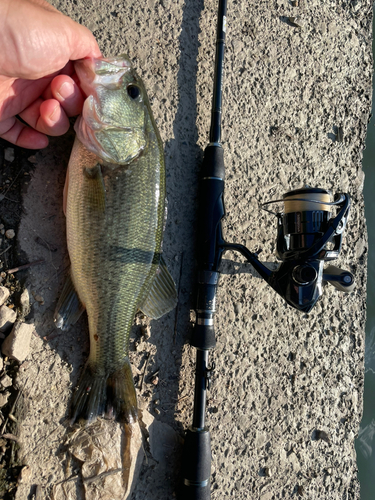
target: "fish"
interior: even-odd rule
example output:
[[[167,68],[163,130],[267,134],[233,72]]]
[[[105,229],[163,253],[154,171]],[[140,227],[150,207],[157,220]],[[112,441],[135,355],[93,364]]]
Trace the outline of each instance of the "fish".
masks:
[[[138,416],[137,401],[129,358],[129,336],[137,310],[156,320],[176,307],[177,299],[176,287],[162,256],[162,242],[166,216],[166,183],[163,145],[151,109],[144,85],[126,55],[116,57],[80,60],[74,64],[81,88],[87,97],[84,103],[82,113],[75,123],[76,136],[68,166],[64,195],[68,251],[71,263],[71,270],[57,305],[54,317],[57,328],[67,329],[78,320],[85,309],[87,313],[90,341],[90,354],[71,402],[71,423],[79,422],[91,423],[100,415],[128,424],[136,423]]]

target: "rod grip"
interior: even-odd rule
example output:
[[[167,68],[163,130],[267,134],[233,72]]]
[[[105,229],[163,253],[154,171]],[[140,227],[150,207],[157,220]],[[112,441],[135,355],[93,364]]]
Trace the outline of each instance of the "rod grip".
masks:
[[[204,156],[204,160],[202,165],[199,189],[199,205],[198,220],[197,243],[197,254],[199,266],[201,270],[207,269],[216,271],[219,265],[221,252],[218,244],[222,236],[221,220],[225,214],[225,210],[223,197],[224,189],[224,159],[222,147],[217,146],[207,146]]]
[[[210,500],[211,496],[210,487],[211,463],[211,452],[210,433],[207,429],[199,430],[188,429],[186,433],[185,442],[183,451],[182,468],[182,485],[180,495],[180,500]]]
[[[224,181],[225,175],[224,156],[224,152],[223,148],[219,145],[210,144],[205,148],[203,161],[201,171],[201,175],[203,178],[208,177],[215,177],[219,178]]]

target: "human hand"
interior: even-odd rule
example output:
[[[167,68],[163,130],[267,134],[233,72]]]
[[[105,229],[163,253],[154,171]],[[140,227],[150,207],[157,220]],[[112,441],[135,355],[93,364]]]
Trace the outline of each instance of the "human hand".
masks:
[[[64,134],[69,128],[69,117],[81,113],[84,97],[75,80],[74,66],[72,61],[89,57],[100,57],[101,53],[94,37],[89,30],[58,11],[44,0],[0,0],[0,137],[19,146],[32,149],[38,149],[48,146],[47,135],[56,136]],[[29,125],[28,127],[18,119],[17,115]]]

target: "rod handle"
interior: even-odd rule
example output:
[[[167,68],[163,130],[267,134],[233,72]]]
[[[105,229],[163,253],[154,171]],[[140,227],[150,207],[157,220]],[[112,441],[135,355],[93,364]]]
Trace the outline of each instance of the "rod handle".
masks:
[[[185,440],[183,451],[182,466],[181,470],[183,482],[181,489],[180,500],[210,500],[211,496],[210,487],[211,463],[211,452],[210,433],[207,429],[201,430],[195,430],[191,428],[187,430]]]

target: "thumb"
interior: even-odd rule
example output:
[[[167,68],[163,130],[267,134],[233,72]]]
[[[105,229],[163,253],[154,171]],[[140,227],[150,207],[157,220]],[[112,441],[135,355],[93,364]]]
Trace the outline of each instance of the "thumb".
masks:
[[[71,60],[89,57],[100,57],[100,50],[94,37],[89,30],[53,8],[43,0],[0,0],[0,45],[2,49],[0,53],[0,74],[9,77],[14,77],[28,79],[37,79],[58,72]]]

